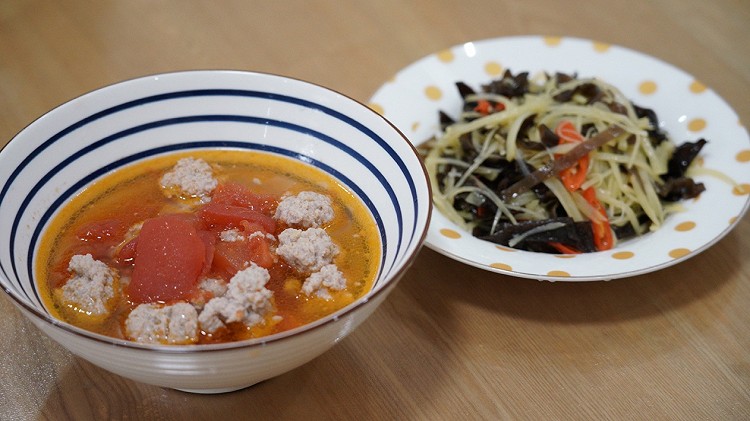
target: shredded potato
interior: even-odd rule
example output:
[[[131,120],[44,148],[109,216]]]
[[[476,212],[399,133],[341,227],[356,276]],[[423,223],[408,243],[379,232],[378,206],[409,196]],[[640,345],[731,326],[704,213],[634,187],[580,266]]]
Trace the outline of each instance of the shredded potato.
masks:
[[[608,229],[615,231],[614,241],[626,231],[636,236],[659,228],[670,211],[660,194],[676,144],[655,126],[655,115],[649,116],[649,110],[635,106],[614,86],[595,78],[578,78],[561,74],[540,76],[534,81],[526,80],[527,74],[514,75],[507,71],[503,78],[477,92],[463,84],[464,107],[460,117],[445,126],[442,134],[429,143],[424,160],[433,187],[435,207],[452,221],[477,236],[490,239],[506,224],[516,225],[524,221],[542,221],[563,216],[578,222],[606,220]],[[588,154],[587,171],[580,187],[573,189],[566,187],[557,174],[540,182],[555,197],[551,199],[536,191],[528,191],[506,198],[502,191],[518,179],[547,166],[575,148],[575,144],[543,140],[544,132],[554,133],[556,127],[567,120],[584,139],[590,139],[612,127],[619,127],[618,134]],[[606,214],[602,215],[581,195],[588,187],[593,189]],[[508,242],[516,245],[530,235],[559,225],[535,226],[533,230]],[[503,84],[517,89],[512,96],[498,92],[503,90]],[[517,173],[508,175],[508,165],[515,165]]]

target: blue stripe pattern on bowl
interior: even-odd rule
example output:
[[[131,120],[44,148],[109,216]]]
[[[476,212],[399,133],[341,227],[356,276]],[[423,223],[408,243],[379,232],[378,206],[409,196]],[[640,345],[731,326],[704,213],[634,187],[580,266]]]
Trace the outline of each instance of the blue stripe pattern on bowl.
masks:
[[[0,261],[0,269],[5,277],[36,306],[42,306],[33,279],[25,288],[18,271],[16,251],[18,247],[16,236],[27,208],[44,187],[61,171],[81,159],[85,159],[85,155],[111,142],[120,141],[135,133],[167,126],[203,122],[229,121],[246,124],[262,124],[294,131],[317,138],[338,148],[359,162],[381,182],[393,202],[394,212],[398,220],[398,233],[394,239],[388,238],[377,207],[357,184],[318,159],[285,149],[249,142],[215,139],[149,149],[131,155],[106,164],[75,182],[57,197],[52,205],[38,221],[25,251],[27,276],[32,278],[34,251],[44,226],[62,204],[83,187],[101,175],[134,161],[174,150],[196,148],[220,147],[262,150],[287,156],[301,160],[329,172],[363,199],[374,216],[383,240],[383,255],[387,255],[387,245],[395,243],[395,256],[399,255],[402,247],[411,248],[420,238],[414,227],[405,237],[403,230],[403,214],[411,208],[415,221],[420,213],[420,206],[429,206],[429,202],[420,204],[417,190],[404,161],[384,139],[361,123],[325,105],[294,97],[269,92],[229,89],[207,89],[182,91],[150,96],[126,102],[88,116],[67,127],[45,140],[14,169],[0,191],[0,202],[4,202],[14,183],[27,167],[35,164],[45,150],[62,141],[70,134],[86,129],[89,125],[105,117],[148,104],[186,98],[228,96],[263,98],[292,104],[319,111],[355,129],[373,141],[396,162],[410,189],[411,203],[400,203],[396,195],[377,166],[354,149],[336,139],[319,132],[295,124],[268,118],[237,115],[199,115],[160,120],[127,129],[105,137],[92,143],[52,168],[30,189],[15,212],[6,246],[11,254],[10,269]],[[394,260],[386,266],[385,258],[381,265],[381,272],[388,272],[401,262]],[[404,237],[409,241],[402,245]]]

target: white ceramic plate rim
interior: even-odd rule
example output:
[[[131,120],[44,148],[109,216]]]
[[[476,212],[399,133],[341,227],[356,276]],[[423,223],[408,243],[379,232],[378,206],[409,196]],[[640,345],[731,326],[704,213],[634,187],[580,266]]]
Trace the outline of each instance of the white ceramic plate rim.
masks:
[[[508,69],[514,72],[528,71],[533,75],[545,71],[575,73],[582,77],[599,77],[616,86],[636,104],[654,109],[660,120],[660,125],[672,135],[677,143],[702,137],[710,141],[701,154],[704,168],[720,171],[742,186],[744,194],[733,192],[734,187],[714,177],[700,176],[695,178],[708,187],[698,200],[685,202],[686,211],[670,216],[660,230],[636,239],[621,242],[613,250],[574,256],[559,256],[511,250],[475,238],[463,231],[438,212],[434,212],[425,244],[432,249],[458,261],[486,270],[517,277],[555,281],[581,281],[606,280],[636,276],[668,267],[695,256],[720,240],[734,228],[748,209],[749,200],[747,192],[750,174],[750,139],[738,116],[723,99],[689,74],[656,58],[622,47],[579,38],[565,37],[521,36],[467,42],[427,56],[407,66],[379,88],[369,101],[369,105],[390,120],[417,146],[429,139],[439,130],[438,109],[456,117],[462,101],[454,87],[455,81],[463,81],[477,88]]]

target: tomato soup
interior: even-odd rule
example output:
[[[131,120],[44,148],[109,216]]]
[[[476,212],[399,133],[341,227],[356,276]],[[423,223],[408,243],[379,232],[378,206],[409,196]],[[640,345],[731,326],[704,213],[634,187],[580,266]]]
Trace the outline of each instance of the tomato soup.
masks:
[[[380,237],[372,217],[360,199],[331,176],[300,161],[262,152],[218,150],[179,153],[153,158],[116,171],[93,184],[70,201],[54,219],[42,238],[36,264],[38,286],[45,304],[55,317],[93,332],[144,343],[169,344],[192,344],[225,342],[265,336],[307,324],[340,309],[368,293],[377,274],[381,250]]]

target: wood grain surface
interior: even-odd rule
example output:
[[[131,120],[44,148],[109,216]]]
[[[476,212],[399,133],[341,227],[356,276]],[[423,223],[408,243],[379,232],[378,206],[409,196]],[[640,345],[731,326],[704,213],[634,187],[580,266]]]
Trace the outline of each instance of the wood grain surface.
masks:
[[[538,282],[490,273],[458,263],[426,248],[384,304],[359,329],[322,356],[295,370],[242,391],[214,396],[196,395],[135,383],[102,370],[74,356],[44,336],[18,312],[8,297],[0,295],[0,420],[389,419],[529,419],[534,420],[583,419],[750,419],[750,220],[746,217],[731,234],[707,251],[679,265],[647,275],[617,281],[585,283]],[[659,58],[692,74],[724,98],[746,124],[750,119],[750,3],[745,0],[563,1],[548,0],[286,1],[82,1],[0,0],[0,146],[43,113],[90,90],[122,80],[160,72],[191,69],[237,69],[279,73],[324,85],[363,102],[401,68],[428,54],[471,40],[525,34],[576,36],[628,47]]]

